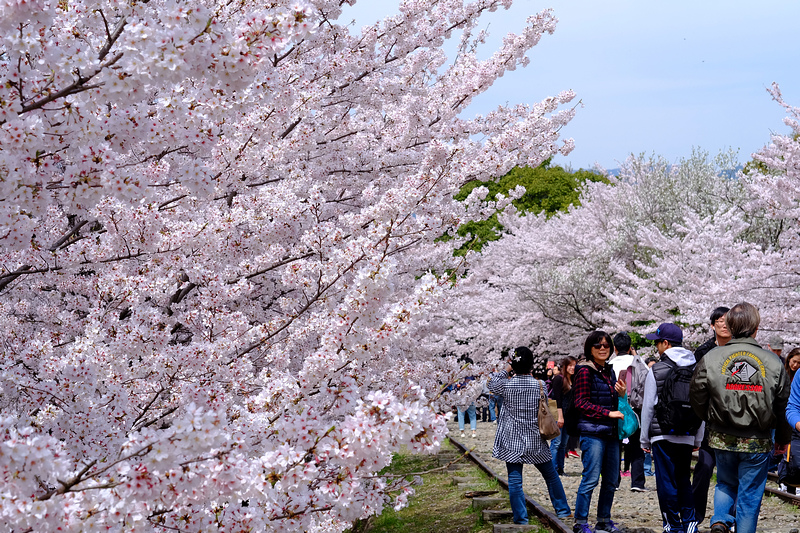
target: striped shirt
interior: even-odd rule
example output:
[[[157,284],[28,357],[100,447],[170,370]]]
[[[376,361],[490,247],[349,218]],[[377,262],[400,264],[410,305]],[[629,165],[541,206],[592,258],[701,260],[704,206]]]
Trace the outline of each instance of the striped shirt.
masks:
[[[538,420],[538,407],[542,392],[541,383],[530,375],[515,376],[509,379],[505,370],[493,375],[488,384],[490,392],[503,398],[503,404],[498,421],[498,425],[492,455],[499,460],[512,463],[538,464],[551,461],[551,455],[547,444],[540,435]]]

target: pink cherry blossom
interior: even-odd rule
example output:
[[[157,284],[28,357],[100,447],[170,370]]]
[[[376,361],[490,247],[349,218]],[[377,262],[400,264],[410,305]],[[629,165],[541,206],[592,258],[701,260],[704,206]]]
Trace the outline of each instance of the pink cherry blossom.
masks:
[[[465,181],[500,177],[516,165],[534,165],[573,146],[558,133],[574,114],[570,90],[537,104],[501,106],[485,116],[471,117],[465,107],[499,77],[527,63],[526,52],[556,26],[550,10],[534,15],[489,56],[478,52],[485,35],[474,32],[483,13],[511,4],[500,0],[403,1],[398,14],[355,32],[341,16],[341,2],[331,0],[256,2],[148,1],[0,2],[0,196],[0,466],[0,523],[5,530],[90,531],[342,531],[358,519],[407,502],[410,483],[378,474],[402,446],[420,453],[436,452],[447,431],[440,390],[462,370],[453,358],[433,357],[424,340],[432,312],[449,294],[451,274],[462,275],[466,264],[452,255],[454,243],[439,239],[483,211],[452,200]],[[447,39],[457,40],[458,53],[450,57],[442,51]]]

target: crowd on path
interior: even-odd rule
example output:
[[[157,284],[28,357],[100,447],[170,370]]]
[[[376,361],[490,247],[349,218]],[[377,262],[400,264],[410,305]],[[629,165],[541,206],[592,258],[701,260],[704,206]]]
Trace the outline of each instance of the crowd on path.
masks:
[[[528,519],[522,482],[523,464],[531,464],[543,475],[556,516],[574,519],[574,533],[617,533],[621,526],[612,519],[615,492],[619,489],[621,474],[631,476],[631,491],[646,491],[646,475],[653,469],[664,532],[695,533],[705,518],[708,494],[714,468],[718,471],[710,520],[712,533],[755,533],[768,472],[777,466],[787,484],[800,485],[800,461],[790,453],[789,441],[794,441],[800,451],[800,380],[792,380],[800,365],[800,347],[782,357],[783,341],[773,336],[764,350],[755,339],[761,321],[757,308],[742,302],[731,309],[720,307],[711,312],[711,326],[714,336],[693,352],[683,346],[683,332],[678,325],[666,322],[645,337],[654,342],[659,356],[646,361],[636,353],[626,332],[613,337],[603,331],[594,331],[585,339],[582,357],[566,357],[548,384],[533,375],[534,357],[529,349],[521,346],[483,386],[482,394],[493,402],[489,415],[498,422],[492,455],[506,464],[514,523],[525,524]],[[573,508],[561,482],[570,441],[577,438],[583,469]],[[476,418],[474,402],[464,400],[458,406],[460,432],[464,435],[464,414],[469,417],[474,438]],[[598,489],[595,528],[588,524],[592,494]],[[549,396],[557,406],[551,416],[545,406]],[[554,439],[549,433],[550,421],[561,430]],[[692,476],[691,463],[695,450],[699,457]],[[621,451],[625,451],[625,465],[621,472]]]

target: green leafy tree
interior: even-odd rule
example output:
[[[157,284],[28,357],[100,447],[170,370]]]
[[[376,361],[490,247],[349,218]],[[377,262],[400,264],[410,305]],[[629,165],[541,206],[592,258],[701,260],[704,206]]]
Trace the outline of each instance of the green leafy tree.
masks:
[[[485,201],[495,201],[498,194],[507,195],[520,184],[526,189],[525,194],[511,203],[522,213],[540,213],[544,211],[549,217],[559,211],[564,211],[571,205],[580,205],[579,200],[580,186],[587,181],[608,181],[605,177],[595,172],[583,170],[571,171],[558,166],[551,166],[550,158],[536,168],[524,167],[516,167],[498,181],[485,181],[473,180],[463,186],[455,198],[463,202],[476,187],[485,186],[489,191]],[[470,221],[460,226],[457,231],[458,235],[464,237],[471,234],[472,238],[456,251],[456,255],[464,255],[468,250],[480,251],[485,243],[499,239],[502,235],[503,230],[496,213],[487,219],[479,221]]]

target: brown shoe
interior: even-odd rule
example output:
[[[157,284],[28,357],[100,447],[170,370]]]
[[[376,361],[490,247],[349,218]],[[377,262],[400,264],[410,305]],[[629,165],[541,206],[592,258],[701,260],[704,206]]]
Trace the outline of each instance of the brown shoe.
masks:
[[[729,533],[729,528],[725,523],[721,522],[717,522],[711,525],[711,533]]]

